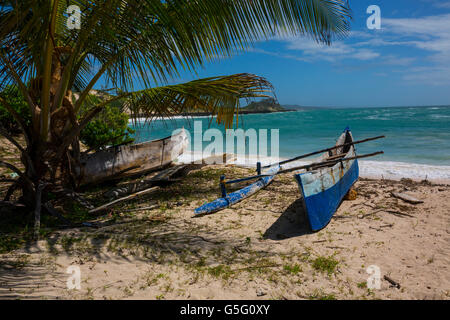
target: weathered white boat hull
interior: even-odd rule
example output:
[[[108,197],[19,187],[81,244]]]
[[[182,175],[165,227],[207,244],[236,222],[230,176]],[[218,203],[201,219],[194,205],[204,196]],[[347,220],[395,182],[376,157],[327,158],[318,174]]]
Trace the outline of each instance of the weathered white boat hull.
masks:
[[[183,128],[179,133],[166,138],[133,145],[111,148],[88,155],[82,159],[81,169],[79,171],[79,177],[80,185],[94,183],[111,179],[128,177],[143,173],[163,167],[171,163],[187,149],[189,141],[185,130]]]

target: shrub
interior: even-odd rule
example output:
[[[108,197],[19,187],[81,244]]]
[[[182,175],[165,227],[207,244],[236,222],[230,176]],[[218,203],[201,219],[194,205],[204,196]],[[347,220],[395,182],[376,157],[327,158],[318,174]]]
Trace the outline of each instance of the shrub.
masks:
[[[339,263],[337,260],[336,260],[331,256],[329,257],[319,257],[314,260],[313,261],[313,268],[319,271],[328,273],[328,275],[330,275],[334,273],[336,268]]]
[[[121,104],[119,100],[106,106],[103,111],[82,130],[80,137],[81,141],[90,148],[95,149],[102,149],[109,145],[116,145],[135,141],[129,135],[135,131],[128,127],[128,115],[121,110]],[[28,106],[19,89],[12,85],[5,88],[2,92],[2,96],[10,105],[24,120],[27,126],[31,124],[31,114]],[[13,134],[21,133],[19,125],[8,110],[0,102],[0,124],[9,132]],[[83,108],[81,114],[82,114],[91,107],[99,103],[104,99],[110,97],[90,95],[87,103]]]
[[[102,149],[110,145],[117,145],[134,141],[129,135],[134,133],[134,130],[128,127],[128,115],[124,113],[118,108],[114,106],[108,105],[103,111],[82,130],[80,137],[81,141],[90,148],[98,149]]]
[[[31,114],[28,106],[20,91],[16,86],[10,85],[5,88],[2,92],[2,96],[9,104],[21,117],[24,121],[27,126],[31,123]],[[13,134],[17,134],[21,132],[19,125],[5,106],[0,103],[0,123],[9,133]]]

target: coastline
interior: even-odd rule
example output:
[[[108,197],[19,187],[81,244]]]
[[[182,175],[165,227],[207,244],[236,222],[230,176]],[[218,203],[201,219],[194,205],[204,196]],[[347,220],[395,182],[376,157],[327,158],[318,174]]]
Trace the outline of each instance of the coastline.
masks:
[[[217,116],[210,113],[204,112],[200,112],[202,113],[182,113],[179,115],[171,117],[157,117],[152,119],[153,121],[156,120],[182,119],[201,118],[216,118]],[[283,111],[239,111],[239,115],[260,114],[274,114],[281,113],[298,112],[303,110],[285,110]],[[139,114],[136,118],[137,123],[138,122],[145,122],[147,118],[144,116]],[[134,121],[131,119],[129,119],[129,123],[131,123]]]
[[[425,180],[433,183],[444,184],[450,184],[450,166],[442,166],[390,161],[383,161],[359,160],[360,174],[360,178],[374,179],[378,180],[383,179],[398,181],[402,179],[410,179],[417,182]],[[239,158],[234,154],[235,160],[227,162],[227,164],[245,168],[255,167],[259,157],[252,155],[245,159]],[[184,152],[176,161],[180,163],[190,163],[196,161],[201,161],[203,155],[199,152]],[[270,157],[259,158],[259,160],[263,166],[279,162],[288,158],[281,158],[277,159]],[[302,160],[293,162],[285,165],[284,168],[288,169],[297,166],[302,166],[310,162]]]

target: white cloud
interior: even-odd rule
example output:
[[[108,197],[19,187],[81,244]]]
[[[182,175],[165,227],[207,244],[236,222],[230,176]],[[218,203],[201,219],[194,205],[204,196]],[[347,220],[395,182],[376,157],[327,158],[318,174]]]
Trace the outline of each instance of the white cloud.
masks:
[[[345,59],[370,60],[379,57],[379,53],[367,48],[358,48],[343,41],[335,41],[329,46],[317,43],[311,40],[304,38],[291,38],[282,40],[287,42],[286,49],[293,51],[301,51],[302,57],[308,61],[319,60],[324,60],[332,62]]]
[[[446,85],[450,85],[450,67],[444,66],[435,66],[433,67],[419,67],[413,68],[407,73],[403,76],[403,80],[418,83],[425,83],[439,86]]]
[[[266,54],[299,61],[327,61],[331,63],[339,62],[341,63],[349,61],[353,62],[358,61],[363,62],[365,66],[383,65],[404,68],[395,71],[403,73],[405,81],[422,81],[434,84],[450,84],[450,57],[450,14],[440,14],[440,15],[411,18],[382,18],[382,29],[376,32],[362,31],[351,31],[348,39],[336,41],[329,46],[323,45],[304,37],[279,37],[273,39],[285,43],[285,52],[273,52],[262,50],[255,51]],[[392,54],[380,49],[384,47],[396,47],[421,49],[425,55],[416,55],[416,51],[410,55],[410,51]],[[435,6],[439,6],[443,8],[450,7],[450,1],[423,0]]]
[[[432,4],[434,7],[441,8],[450,8],[450,1],[446,0],[447,1],[439,0],[422,0],[423,2],[427,2]]]
[[[450,10],[450,1],[446,1],[448,2],[438,2],[434,4],[436,7],[441,8],[449,8]]]
[[[422,62],[431,66],[423,67],[410,69],[406,75],[405,73],[404,79],[410,81],[425,81],[437,85],[450,84],[450,69],[448,66],[450,63],[450,14],[441,14],[443,15],[430,16],[418,18],[386,19],[383,20],[383,30],[398,40],[394,41],[387,41],[382,45],[398,45],[414,47],[430,53]]]

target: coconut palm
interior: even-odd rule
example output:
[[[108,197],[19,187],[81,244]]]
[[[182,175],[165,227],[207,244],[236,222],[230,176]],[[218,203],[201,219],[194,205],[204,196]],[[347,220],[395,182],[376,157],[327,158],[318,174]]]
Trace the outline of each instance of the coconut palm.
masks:
[[[232,126],[234,116],[238,111],[240,99],[271,96],[272,86],[265,78],[246,73],[221,76],[172,85],[182,71],[195,72],[198,68],[251,47],[255,41],[281,36],[307,35],[319,42],[329,43],[337,37],[345,36],[349,28],[350,11],[346,0],[99,0],[34,0],[6,1],[0,0],[0,90],[12,84],[18,87],[28,106],[32,121],[28,123],[11,107],[6,98],[0,95],[0,102],[12,115],[19,124],[25,138],[25,145],[21,145],[2,127],[0,132],[20,150],[24,171],[5,161],[0,162],[18,175],[11,190],[21,189],[23,202],[33,208],[41,191],[45,192],[60,184],[67,184],[79,162],[80,150],[78,138],[82,129],[109,103],[119,100],[126,104],[134,115],[142,114],[149,118],[162,115],[169,116],[188,110],[203,110],[218,115],[217,122]],[[110,97],[96,104],[90,103],[90,91],[100,82],[108,85]]]

